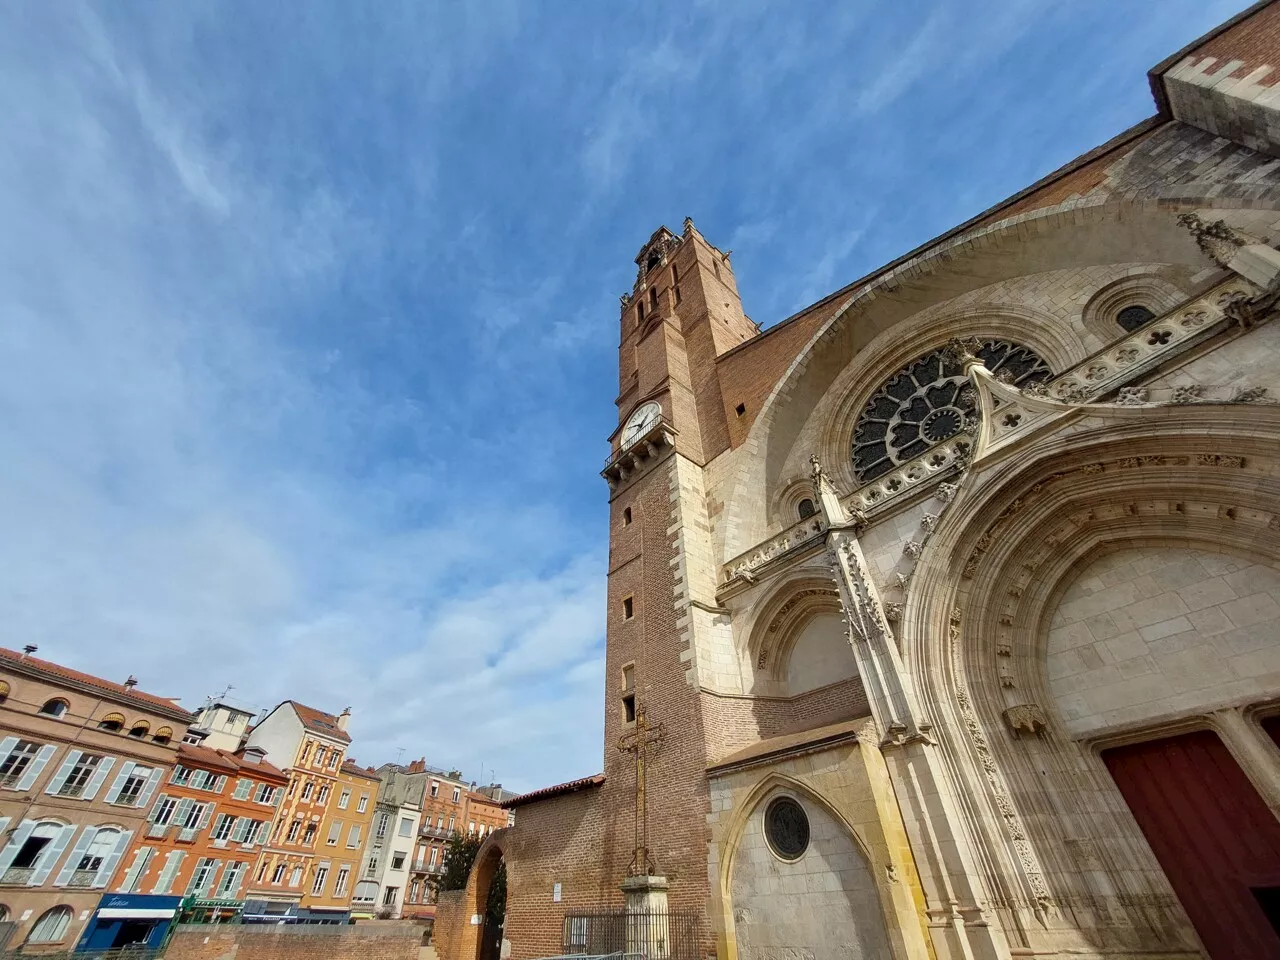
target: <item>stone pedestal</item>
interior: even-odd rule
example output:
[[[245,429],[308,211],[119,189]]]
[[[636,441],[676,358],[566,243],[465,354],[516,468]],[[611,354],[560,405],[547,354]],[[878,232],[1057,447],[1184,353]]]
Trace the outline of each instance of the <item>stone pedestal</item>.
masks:
[[[620,886],[626,898],[626,952],[630,954],[640,954],[655,960],[669,956],[670,947],[670,934],[667,910],[667,878],[660,876],[642,875],[627,877]]]

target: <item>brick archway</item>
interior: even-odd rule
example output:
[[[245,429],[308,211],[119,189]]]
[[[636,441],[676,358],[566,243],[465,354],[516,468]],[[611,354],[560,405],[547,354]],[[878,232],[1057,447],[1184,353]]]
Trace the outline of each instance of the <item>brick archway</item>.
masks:
[[[505,858],[509,828],[503,828],[490,835],[477,852],[466,886],[463,890],[440,893],[438,902],[434,938],[439,960],[479,960],[484,915],[492,882],[499,865]],[[479,916],[481,922],[472,922]]]

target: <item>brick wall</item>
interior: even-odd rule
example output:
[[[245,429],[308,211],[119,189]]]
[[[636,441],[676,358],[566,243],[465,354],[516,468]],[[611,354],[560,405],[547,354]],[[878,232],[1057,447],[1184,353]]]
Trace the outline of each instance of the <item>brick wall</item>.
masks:
[[[439,891],[436,907],[432,937],[438,960],[471,960],[475,957],[476,934],[470,925],[463,901],[465,892],[461,890]]]
[[[406,923],[333,926],[179,925],[165,954],[167,960],[314,960],[317,956],[330,960],[417,960],[422,939],[420,926]]]

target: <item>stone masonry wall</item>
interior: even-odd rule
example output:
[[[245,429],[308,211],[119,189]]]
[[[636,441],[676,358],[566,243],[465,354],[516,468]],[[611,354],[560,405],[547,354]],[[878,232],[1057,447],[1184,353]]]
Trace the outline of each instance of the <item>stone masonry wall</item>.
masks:
[[[1048,681],[1066,728],[1075,736],[1106,726],[1149,719],[1194,706],[1214,707],[1269,694],[1280,681],[1280,644],[1275,643],[1280,620],[1280,571],[1226,554],[1172,547],[1146,547],[1109,553],[1082,570],[1062,596],[1051,622],[1047,663]]]

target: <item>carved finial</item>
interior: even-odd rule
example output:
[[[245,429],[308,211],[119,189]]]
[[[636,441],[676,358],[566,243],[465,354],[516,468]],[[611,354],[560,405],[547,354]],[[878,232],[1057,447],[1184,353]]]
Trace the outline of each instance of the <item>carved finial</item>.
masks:
[[[631,293],[624,293],[620,295],[620,301],[621,307],[625,309],[630,306],[633,301],[633,297]]]
[[[1237,231],[1221,219],[1208,223],[1195,213],[1182,213],[1177,218],[1178,224],[1188,230],[1195,239],[1202,252],[1220,266],[1227,267],[1239,248],[1253,242],[1257,241]]]
[[[982,345],[981,339],[975,337],[951,338],[944,348],[945,354],[967,372],[970,365],[984,364],[978,353]]]
[[[691,217],[685,216],[683,223],[683,232],[686,236],[694,231],[694,222]]]

